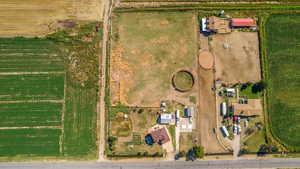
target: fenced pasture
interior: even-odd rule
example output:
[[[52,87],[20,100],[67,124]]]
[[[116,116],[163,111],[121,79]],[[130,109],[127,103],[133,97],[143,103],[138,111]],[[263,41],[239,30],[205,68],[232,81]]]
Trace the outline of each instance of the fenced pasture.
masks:
[[[54,43],[46,39],[22,38],[0,38],[0,72],[25,72],[29,71],[36,72],[47,72],[60,71],[64,71],[64,63],[62,55],[61,57],[61,52],[59,52],[58,46]]]
[[[271,15],[265,23],[266,31],[267,66],[268,98],[268,110],[270,122],[270,127],[273,135],[291,151],[300,151],[300,118],[299,114],[300,110],[300,47],[300,36],[299,32],[300,22],[300,14],[279,14],[277,15]]]
[[[197,64],[197,21],[195,13],[191,12],[152,12],[150,13],[117,13],[113,18],[113,30],[112,35],[113,39],[112,46],[110,64],[110,71],[111,101],[114,106],[120,103],[127,106],[137,106],[141,107],[158,106],[161,100],[177,100],[189,101],[186,97],[175,91],[172,85],[172,78],[175,73],[180,70],[185,70],[189,71],[196,76]],[[194,92],[198,89],[196,85],[188,92]]]
[[[22,75],[0,75],[0,81],[1,85],[0,90],[0,101],[17,100],[59,100],[63,99],[64,91],[64,74],[24,74]]]
[[[8,130],[0,130],[0,146],[1,144],[0,153],[0,157],[6,156],[11,156],[29,154],[33,156],[48,156],[52,155],[55,156],[60,154],[59,142],[61,133],[61,129],[16,129],[12,130],[10,129]]]
[[[4,103],[0,104],[0,127],[10,127],[10,126],[14,127],[21,126],[19,127],[26,126],[60,126],[61,124],[62,103],[39,102],[22,102],[18,103]]]

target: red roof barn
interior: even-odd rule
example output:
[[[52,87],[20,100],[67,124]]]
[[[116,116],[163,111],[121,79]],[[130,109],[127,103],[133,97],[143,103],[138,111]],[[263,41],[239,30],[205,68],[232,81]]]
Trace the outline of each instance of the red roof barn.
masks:
[[[154,142],[157,143],[163,144],[169,141],[170,141],[170,139],[165,128],[160,128],[160,129],[152,131],[151,133],[151,137],[152,137]]]
[[[251,18],[235,18],[231,19],[231,26],[236,27],[247,27],[256,26],[255,20]]]

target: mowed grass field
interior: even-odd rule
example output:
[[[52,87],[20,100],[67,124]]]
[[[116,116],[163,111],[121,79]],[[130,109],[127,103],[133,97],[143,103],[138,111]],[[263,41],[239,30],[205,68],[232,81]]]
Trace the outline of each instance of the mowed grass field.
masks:
[[[182,69],[193,71],[197,70],[197,22],[195,13],[191,12],[153,12],[151,13],[117,13],[113,18],[113,37],[111,59],[111,81],[112,103],[117,104],[118,102],[130,106],[140,106],[144,107],[156,105],[159,105],[160,100],[169,98],[175,91],[171,84],[173,74]],[[116,83],[120,87],[113,87]],[[114,95],[121,95],[117,97]],[[117,98],[120,100],[113,100]]]
[[[300,23],[300,15],[296,14],[283,14],[281,15],[271,15],[268,19],[265,25],[266,27],[266,43],[268,66],[268,111],[270,118],[272,134],[277,138],[291,151],[300,151],[300,84],[300,35],[299,31]]]
[[[0,58],[0,160],[13,160],[24,159],[36,157],[37,159],[41,158],[94,159],[97,157],[96,132],[97,105],[98,87],[97,81],[98,71],[92,72],[90,76],[83,81],[78,82],[75,78],[80,71],[89,69],[82,69],[82,65],[88,65],[89,67],[98,68],[98,58],[101,51],[100,46],[102,35],[102,31],[96,32],[94,27],[94,23],[74,27],[54,34],[50,37],[41,39],[35,38],[0,38]],[[76,68],[73,63],[75,55],[80,68]],[[80,70],[79,72],[72,72],[73,69]],[[73,34],[71,39],[69,34],[71,31]],[[92,41],[87,40],[87,37],[92,39]],[[69,67],[72,63],[72,69]]]

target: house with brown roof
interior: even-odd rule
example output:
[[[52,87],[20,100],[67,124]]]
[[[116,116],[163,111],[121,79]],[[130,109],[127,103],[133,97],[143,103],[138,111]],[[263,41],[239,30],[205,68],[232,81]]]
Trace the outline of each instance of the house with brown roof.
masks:
[[[153,139],[153,142],[156,143],[163,144],[169,142],[167,141],[171,141],[170,140],[169,136],[165,127],[159,129],[157,129],[151,132],[150,134]]]

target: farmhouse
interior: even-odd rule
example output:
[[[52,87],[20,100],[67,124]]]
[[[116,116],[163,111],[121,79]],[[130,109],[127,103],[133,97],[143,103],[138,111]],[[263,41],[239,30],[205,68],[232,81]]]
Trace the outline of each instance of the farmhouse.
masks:
[[[151,132],[150,134],[153,139],[153,142],[156,143],[163,144],[168,142],[169,140],[170,142],[170,139],[167,132],[165,127],[158,129]]]
[[[160,114],[159,119],[159,123],[162,124],[171,124],[174,120],[172,119],[174,119],[172,115],[173,114],[167,114],[163,113],[165,114]]]
[[[250,18],[232,18],[231,21],[231,27],[251,27],[256,26],[256,23],[254,19]]]
[[[227,33],[231,32],[231,30],[229,26],[229,21],[227,19],[223,19],[215,16],[212,16],[207,19],[202,20],[202,27],[206,29],[208,31],[218,33]],[[204,22],[205,21],[207,22]]]

